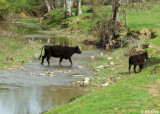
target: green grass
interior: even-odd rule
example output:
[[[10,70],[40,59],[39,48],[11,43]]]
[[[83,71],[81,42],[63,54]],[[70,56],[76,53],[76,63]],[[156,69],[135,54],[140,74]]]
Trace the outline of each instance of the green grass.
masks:
[[[74,101],[68,104],[58,107],[53,108],[53,109],[48,112],[45,113],[47,114],[82,114],[90,114],[119,113],[141,113],[141,110],[154,110],[159,111],[160,107],[158,107],[159,103],[159,96],[153,96],[153,95],[149,93],[148,87],[144,86],[147,85],[154,85],[154,83],[158,87],[160,86],[160,84],[155,81],[160,78],[159,76],[160,76],[159,74],[151,74],[152,70],[153,67],[149,67],[145,69],[140,73],[136,74],[132,72],[131,75],[127,74],[128,70],[127,61],[127,57],[121,58],[120,56],[120,60],[122,59],[124,61],[121,61],[123,63],[121,67],[119,67],[114,71],[111,72],[112,67],[107,68],[103,69],[97,73],[97,78],[93,78],[95,79],[99,79],[99,81],[97,82],[93,81],[95,85],[100,84],[98,83],[103,83],[107,80],[105,78],[109,77],[113,80],[117,78],[117,77],[121,77],[121,80],[107,87],[105,87],[90,93],[82,97],[78,98]],[[105,59],[109,56],[107,55],[103,57],[102,56],[103,60],[92,64],[93,66],[98,65],[99,65],[110,62],[109,61]],[[113,55],[119,54],[120,50],[116,50]],[[155,88],[159,91],[160,92],[159,88]],[[111,60],[115,62],[117,61],[115,60]],[[113,67],[118,66],[117,64]],[[117,56],[113,56],[111,57],[115,57]]]
[[[40,19],[38,18],[34,18],[30,19],[20,19],[19,22],[22,23],[39,23],[40,21]]]
[[[159,2],[157,2],[150,8],[146,7],[148,8],[143,7],[137,11],[138,10],[127,10],[127,15],[129,27],[130,27],[136,30],[140,30],[146,28],[160,28],[160,21],[159,17],[160,19],[159,11],[160,7]],[[151,4],[150,2],[147,4]]]
[[[79,30],[79,32],[81,32],[88,33],[94,23],[92,19],[88,19],[77,21],[76,23],[72,23],[72,21],[76,19],[81,17],[92,16],[92,13],[86,13],[86,11],[90,8],[87,6],[82,6],[83,15],[75,16],[75,9],[73,9],[73,16],[69,18],[66,19],[64,18],[64,14],[65,8],[62,8],[56,9],[52,11],[46,16],[42,22],[43,22],[43,25],[50,28],[54,27],[58,27],[63,24],[69,24],[69,28],[68,26],[67,30]],[[132,30],[140,30],[146,28],[160,28],[160,17],[159,13],[160,5],[158,4],[159,2],[157,4],[153,4],[155,5],[151,8],[142,8],[138,10],[138,13],[136,9],[128,10],[127,11],[127,15],[128,25],[130,25],[126,28],[132,28]],[[109,20],[111,15],[111,6],[103,6],[99,8],[99,15],[97,19],[98,20],[102,21],[105,20]],[[124,24],[124,16],[122,8],[121,10],[121,19]]]
[[[124,56],[127,51],[128,53],[128,48],[115,49],[111,54],[107,54],[103,56],[98,56],[94,58],[101,58],[89,64],[89,66],[95,69],[95,76],[90,78],[90,83],[88,87],[94,90],[93,91],[84,96],[78,98],[74,101],[70,103],[60,106],[55,107],[46,113],[47,114],[102,114],[107,113],[105,114],[115,113],[139,114],[143,110],[160,111],[160,82],[157,81],[157,79],[160,79],[160,74],[152,74],[153,68],[156,66],[160,65],[160,55],[159,51],[160,47],[160,24],[159,13],[160,5],[157,4],[151,9],[144,8],[143,10],[139,10],[139,13],[135,10],[127,10],[128,22],[129,25],[128,28],[132,28],[132,30],[140,30],[146,28],[151,29],[155,32],[156,38],[148,40],[153,46],[153,47],[146,49],[150,55],[151,64],[148,63],[148,67],[144,68],[141,73],[134,74],[133,69],[133,65],[132,67],[130,76],[128,73],[128,57]],[[69,23],[70,30],[75,26],[80,29],[80,32],[85,32],[91,29],[92,22],[88,22],[93,20],[88,20],[80,21],[81,25],[72,25],[71,22],[80,16],[84,17],[90,14],[84,13],[83,15],[71,17],[62,21],[62,23]],[[102,11],[106,11],[110,7],[103,7],[99,15],[100,19],[104,20],[103,16]],[[109,79],[111,83],[109,86],[101,88],[101,84],[107,83]],[[103,69],[97,69],[96,67],[101,65],[109,65],[109,66]],[[110,65],[110,63],[110,62],[114,62],[114,65]],[[106,59],[109,57],[113,58],[110,60]],[[158,92],[158,96],[154,95]],[[121,16],[122,20],[123,18],[122,14]],[[157,52],[153,52],[156,50]],[[110,13],[107,14],[110,15]],[[99,89],[96,88],[99,87]]]
[[[160,37],[158,37],[149,41],[151,42],[151,43],[155,45],[160,45]]]
[[[0,52],[0,61],[1,59],[0,67],[1,65],[0,70],[1,70],[14,66],[20,65],[24,62],[22,61],[26,62],[33,59],[33,57],[38,51],[41,45],[33,41],[34,42],[28,43],[28,41],[27,40],[10,37],[0,37],[1,41],[0,43],[1,47]],[[13,60],[11,59],[9,58],[13,58]]]
[[[74,16],[70,17],[66,19],[64,18],[65,16],[64,14],[65,8],[62,8],[56,9],[51,12],[45,17],[44,18],[42,22],[42,24],[46,27],[52,28],[53,27],[59,27],[64,24],[69,24],[69,28],[66,29],[70,30],[78,30],[82,32],[88,32],[88,31],[91,27],[91,22],[92,24],[91,18],[89,19],[82,20],[76,21],[74,24],[73,21],[78,18],[82,18],[88,16],[92,16],[92,14],[90,13],[85,13],[89,8],[87,6],[83,6],[82,9],[83,14],[78,16]],[[73,16],[74,15],[75,15],[76,9],[72,9]]]
[[[160,111],[159,103],[160,101],[159,96],[160,98],[160,82],[157,81],[158,78],[160,81],[160,74],[152,74],[153,68],[160,65],[160,58],[159,54],[154,55],[150,58],[151,62],[148,66],[143,69],[141,73],[134,74],[133,70],[133,66],[132,66],[130,76],[128,73],[128,57],[124,56],[124,53],[126,53],[127,48],[122,48],[120,49],[115,49],[112,53],[111,55],[107,54],[103,56],[97,56],[94,58],[99,58],[98,61],[95,61],[89,64],[91,68],[92,67],[97,69],[96,66],[107,64],[109,66],[103,69],[97,70],[95,75],[94,77],[90,77],[90,85],[87,87],[91,87],[93,91],[84,96],[80,97],[79,97],[72,102],[64,105],[55,107],[44,114],[100,114],[98,113],[103,114],[117,113],[138,114],[145,110]],[[101,84],[107,83],[109,78],[111,82],[109,86],[97,89],[97,88],[97,87],[101,87]],[[153,50],[158,50],[155,48],[150,48],[146,50],[151,54]],[[114,66],[110,65],[110,62],[114,62]],[[158,37],[157,38],[150,40],[159,40]],[[106,59],[109,57],[113,58],[110,60]],[[156,45],[160,47],[160,44]],[[158,96],[156,95],[158,92]],[[93,89],[95,87],[96,89]]]

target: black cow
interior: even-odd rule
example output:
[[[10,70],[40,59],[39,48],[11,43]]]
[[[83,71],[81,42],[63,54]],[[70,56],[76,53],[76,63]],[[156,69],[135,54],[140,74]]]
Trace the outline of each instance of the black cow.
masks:
[[[79,47],[78,46],[72,47],[60,45],[56,45],[50,46],[51,45],[46,45],[42,47],[41,52],[41,54],[39,58],[40,60],[41,56],[42,56],[42,57],[42,61],[41,63],[43,66],[44,60],[46,57],[47,59],[48,65],[49,67],[50,63],[49,61],[51,56],[58,58],[60,58],[59,65],[61,65],[62,60],[65,59],[69,59],[69,60],[72,66],[72,63],[71,56],[75,53],[81,54],[83,52],[81,52]],[[42,51],[44,47],[45,48],[44,50],[45,54],[43,56],[42,55]]]
[[[144,64],[145,59],[148,59],[148,53],[146,52],[142,54],[140,54],[134,55],[129,57],[129,74],[130,72],[131,66],[134,65],[134,72],[137,73],[136,71],[136,67],[138,64],[140,69],[139,70],[140,73],[142,69]]]

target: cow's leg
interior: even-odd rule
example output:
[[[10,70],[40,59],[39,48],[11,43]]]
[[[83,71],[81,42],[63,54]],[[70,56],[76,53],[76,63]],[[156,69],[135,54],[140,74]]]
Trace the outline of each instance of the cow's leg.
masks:
[[[47,56],[48,67],[49,65],[50,67],[50,61],[49,63],[50,57],[51,56]]]
[[[131,64],[129,64],[129,73],[130,75]]]
[[[63,57],[61,57],[59,63],[60,66],[63,59]]]
[[[71,58],[69,58],[69,60],[71,64],[72,65],[73,65],[72,62]]]
[[[139,72],[141,72],[143,67],[143,64],[139,65]]]
[[[134,69],[135,73],[137,73],[136,70],[136,66],[138,65],[134,65]]]
[[[43,66],[44,60],[47,56],[45,54],[43,57],[42,55],[42,61],[41,63]]]

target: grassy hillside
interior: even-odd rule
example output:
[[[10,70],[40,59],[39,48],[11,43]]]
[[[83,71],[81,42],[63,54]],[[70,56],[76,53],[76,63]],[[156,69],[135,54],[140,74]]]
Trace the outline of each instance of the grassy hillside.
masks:
[[[92,14],[90,13],[84,13],[90,8],[86,6],[83,6],[82,12],[85,12],[81,15],[77,16],[73,16],[69,18],[65,19],[64,17],[66,16],[64,14],[65,8],[62,8],[56,9],[47,14],[44,18],[42,22],[42,25],[48,28],[56,27],[60,29],[60,28],[64,28],[61,26],[65,25],[69,26],[67,28],[67,30],[77,30],[81,31],[86,32],[91,28],[91,18]],[[75,11],[77,10],[73,9],[73,15],[75,15]],[[84,17],[88,16],[88,18],[86,18]],[[86,19],[83,19],[84,18]]]
[[[86,11],[90,8],[87,6],[82,6],[83,15],[75,16],[75,9],[73,9],[73,16],[69,18],[65,19],[64,16],[64,14],[65,8],[62,8],[56,9],[52,11],[43,18],[42,24],[46,27],[50,28],[55,27],[61,28],[62,25],[66,25],[69,26],[65,29],[71,31],[88,32],[89,32],[94,24],[95,24],[92,19],[92,13],[86,13]],[[135,30],[140,30],[146,28],[160,28],[160,22],[159,17],[160,19],[159,11],[160,7],[159,3],[155,4],[154,5],[154,6],[150,8],[143,8],[138,10],[138,11],[135,9],[129,10],[128,8],[127,13],[128,25],[130,25],[126,28],[131,28]],[[105,20],[109,20],[111,15],[111,6],[103,6],[99,7],[99,15],[97,19],[98,20],[102,21]],[[121,9],[121,19],[124,24],[124,13],[122,12],[123,10]]]
[[[149,110],[152,111],[160,111],[160,71],[160,51],[158,51],[160,48],[160,44],[158,44],[156,49],[155,47],[155,50],[159,53],[151,55],[153,57],[150,57],[151,63],[147,62],[145,69],[143,69],[141,73],[134,74],[133,69],[133,65],[131,71],[132,71],[130,75],[128,73],[128,58],[123,55],[128,51],[126,48],[115,50],[110,56],[109,54],[102,56],[100,61],[91,63],[90,65],[95,68],[97,68],[95,66],[105,65],[109,65],[108,67],[97,70],[97,72],[93,79],[91,77],[90,85],[100,89],[90,93],[82,97],[78,98],[74,101],[68,104],[54,108],[48,112],[45,113],[48,114],[82,114],[113,113],[141,113],[141,111]],[[110,82],[110,85],[106,87],[101,88],[102,84],[108,83],[106,82]],[[158,70],[157,68],[157,73],[155,73],[154,69],[155,66],[159,66]],[[159,42],[159,37],[150,41],[154,43],[154,40],[158,40]],[[111,62],[115,63],[113,64],[115,65],[110,65]],[[113,58],[110,60],[106,59],[108,58]]]

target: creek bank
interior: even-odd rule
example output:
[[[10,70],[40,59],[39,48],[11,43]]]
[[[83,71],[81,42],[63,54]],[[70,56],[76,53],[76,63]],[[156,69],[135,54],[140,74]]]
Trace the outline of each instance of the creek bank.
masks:
[[[16,38],[12,37],[15,35],[13,33],[13,36],[9,35],[11,33],[7,34],[7,31],[4,36],[3,32],[1,36],[2,42],[0,43],[2,48],[1,47],[0,53],[1,51],[0,57],[1,61],[4,61],[1,63],[1,67],[0,70],[3,70],[8,68],[12,66],[19,65],[21,65],[28,61],[30,61],[34,56],[36,52],[37,54],[38,48],[39,48],[43,45],[32,41],[32,43],[27,42],[27,40]]]
[[[95,111],[88,109],[93,109],[97,108],[96,113],[109,113],[113,112],[120,113],[124,111],[125,109],[128,113],[128,110],[134,110],[131,112],[135,113],[140,111],[139,108],[133,107],[127,107],[128,105],[128,101],[127,103],[128,99],[132,105],[135,101],[138,102],[140,107],[146,106],[150,101],[155,102],[156,106],[151,104],[154,108],[158,110],[159,103],[158,105],[157,100],[159,99],[153,100],[153,98],[149,95],[153,93],[150,93],[145,87],[143,84],[149,84],[154,83],[157,88],[158,84],[154,82],[159,79],[159,72],[156,71],[160,68],[158,67],[154,67],[152,66],[160,64],[159,58],[157,62],[153,64],[154,59],[152,57],[151,60],[152,65],[148,66],[147,68],[143,69],[141,73],[134,74],[136,73],[132,72],[129,76],[128,69],[128,56],[124,56],[125,52],[128,51],[127,48],[121,48],[119,49],[114,49],[112,53],[105,54],[99,55],[92,57],[93,59],[93,63],[92,61],[89,65],[93,68],[91,69],[95,69],[95,75],[89,79],[89,84],[84,86],[91,89],[93,91],[86,95],[79,97],[72,102],[61,106],[58,106],[46,112],[46,114],[53,113],[70,113],[74,112],[79,113],[79,112],[90,113],[95,113]],[[121,103],[125,103],[122,111],[121,109]],[[94,61],[97,57],[100,57],[99,61]],[[83,80],[83,84],[85,80],[86,79]],[[110,104],[114,105],[112,106],[112,108]],[[153,70],[151,69],[154,68]],[[81,81],[80,84],[81,86]],[[107,106],[107,111],[106,109]]]

